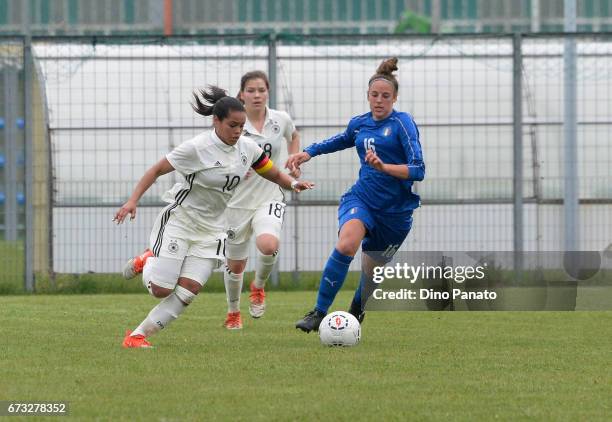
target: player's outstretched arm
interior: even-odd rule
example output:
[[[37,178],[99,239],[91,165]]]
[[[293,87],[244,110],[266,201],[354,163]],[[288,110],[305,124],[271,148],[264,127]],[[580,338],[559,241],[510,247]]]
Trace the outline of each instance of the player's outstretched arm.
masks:
[[[300,144],[300,136],[297,130],[292,133],[291,140],[287,146],[288,152],[290,156],[299,152]],[[289,175],[295,178],[299,178],[301,174],[301,169],[298,167],[294,167],[293,169],[289,169],[290,171]]]
[[[158,162],[146,171],[134,189],[132,194],[126,203],[118,210],[113,219],[117,224],[121,224],[129,213],[131,221],[135,218],[136,214],[137,203],[142,196],[158,178],[160,176],[172,172],[174,169],[168,160],[164,157]]]
[[[289,169],[291,173],[300,169],[300,165],[310,160],[311,156],[307,152],[303,151],[290,155],[287,160],[285,164],[285,168]]]
[[[262,173],[257,172],[261,176],[272,182],[276,183],[283,188],[288,190],[292,190],[299,193],[304,190],[311,189],[315,186],[313,183],[306,181],[299,181],[280,171],[276,166],[272,166],[270,169]]]

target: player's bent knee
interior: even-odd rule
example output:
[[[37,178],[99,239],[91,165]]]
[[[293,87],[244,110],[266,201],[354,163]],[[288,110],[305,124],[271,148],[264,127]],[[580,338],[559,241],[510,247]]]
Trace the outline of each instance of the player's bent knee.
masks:
[[[157,298],[164,298],[168,296],[172,293],[173,290],[158,286],[155,282],[150,282],[148,286],[148,291],[149,289],[150,294]]]
[[[342,254],[348,256],[355,256],[364,237],[365,233],[361,230],[344,230],[344,226],[341,231],[336,245],[336,249]]]
[[[186,290],[190,292],[194,295],[198,294],[202,287],[202,285],[196,281],[188,278],[182,277],[178,280],[178,284],[177,288],[180,286],[181,290]],[[175,289],[176,292],[178,289]],[[178,297],[178,292],[177,295]]]
[[[227,262],[227,267],[231,272],[235,274],[239,274],[245,271],[247,261],[245,260],[234,260],[228,259]]]
[[[350,256],[354,256],[359,248],[360,241],[355,241],[351,239],[340,239],[337,243],[336,248],[341,255]]]
[[[261,247],[258,247],[259,252],[263,255],[272,255],[276,253],[278,249],[278,242],[277,242],[273,244],[267,244]]]
[[[258,236],[256,240],[256,245],[259,252],[263,255],[272,255],[278,250],[279,246],[279,240],[274,236],[270,234],[263,234]]]

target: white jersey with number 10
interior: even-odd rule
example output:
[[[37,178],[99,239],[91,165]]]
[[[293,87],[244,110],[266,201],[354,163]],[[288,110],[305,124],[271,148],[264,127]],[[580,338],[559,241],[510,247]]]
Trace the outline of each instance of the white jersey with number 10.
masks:
[[[185,223],[213,233],[223,231],[226,224],[224,213],[226,206],[239,187],[243,184],[245,175],[249,169],[258,169],[261,162],[269,160],[258,145],[247,137],[241,136],[235,145],[227,145],[211,130],[182,143],[169,153],[166,157],[175,170],[184,177],[183,181],[176,184],[161,197],[166,202],[173,203],[172,212]],[[252,179],[264,179],[255,174]]]

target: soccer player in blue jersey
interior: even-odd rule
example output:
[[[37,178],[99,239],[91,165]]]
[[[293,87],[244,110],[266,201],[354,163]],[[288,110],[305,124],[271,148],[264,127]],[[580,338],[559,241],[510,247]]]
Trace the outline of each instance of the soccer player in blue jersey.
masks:
[[[296,327],[306,332],[317,330],[345,279],[351,263],[361,244],[362,250],[362,276],[349,310],[359,321],[363,320],[366,297],[361,298],[368,275],[376,267],[390,261],[405,239],[411,229],[413,212],[420,204],[420,197],[411,191],[413,183],[424,179],[425,170],[417,126],[410,115],[393,109],[398,93],[398,82],[393,73],[397,69],[397,57],[384,60],[369,81],[367,95],[371,112],[352,118],[344,132],[321,142],[312,144],[303,151],[289,157],[285,167],[294,170],[313,157],[355,147],[359,156],[361,165],[358,180],[341,198],[338,212],[339,238],[322,272],[315,308],[296,323]]]

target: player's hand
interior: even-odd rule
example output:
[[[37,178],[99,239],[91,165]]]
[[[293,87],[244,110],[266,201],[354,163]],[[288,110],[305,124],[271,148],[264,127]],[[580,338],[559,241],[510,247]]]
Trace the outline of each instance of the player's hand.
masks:
[[[285,164],[285,168],[289,169],[292,172],[297,169],[299,170],[301,164],[306,162],[312,158],[308,153],[304,152],[298,152],[300,153],[293,154],[289,156]]]
[[[253,174],[252,170],[250,168],[245,175],[243,180],[248,180]]]
[[[300,168],[298,167],[294,168],[296,169],[290,171],[289,174],[291,176],[296,179],[298,179],[301,175],[302,173]]]
[[[293,185],[292,190],[297,193],[298,193],[304,190],[313,189],[315,185],[316,184],[306,181],[297,181],[297,183]]]
[[[369,165],[377,170],[382,171],[380,172],[384,171],[384,164],[381,160],[376,154],[373,150],[369,149],[366,154],[365,157],[365,162]]]
[[[137,204],[129,199],[117,212],[113,218],[113,222],[119,224],[123,223],[128,214],[130,215],[130,220],[133,220],[136,216],[136,212]]]

